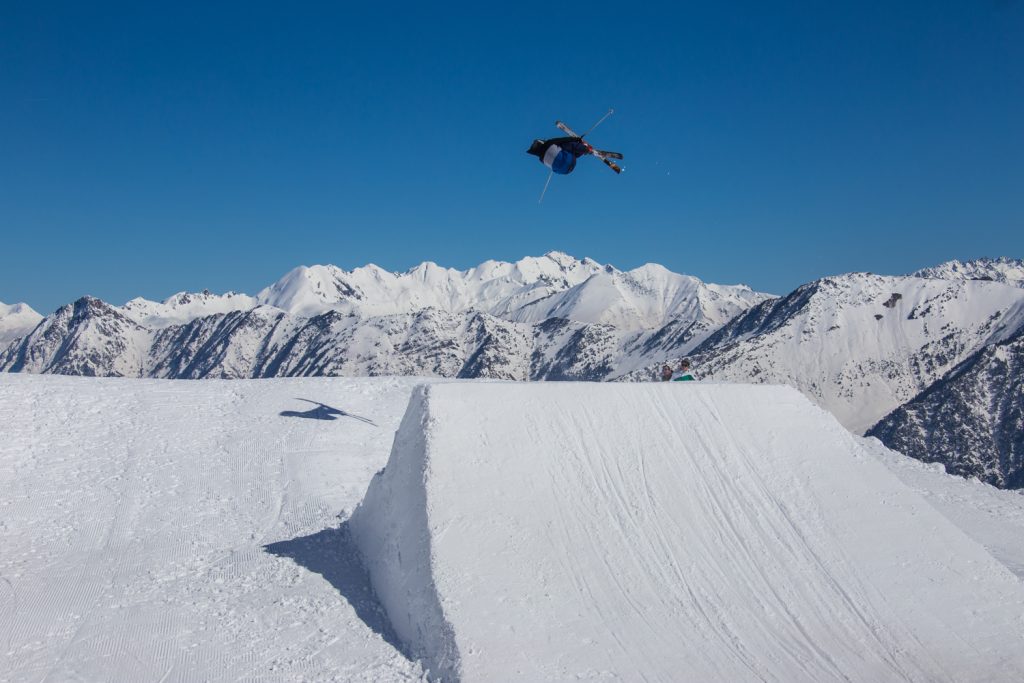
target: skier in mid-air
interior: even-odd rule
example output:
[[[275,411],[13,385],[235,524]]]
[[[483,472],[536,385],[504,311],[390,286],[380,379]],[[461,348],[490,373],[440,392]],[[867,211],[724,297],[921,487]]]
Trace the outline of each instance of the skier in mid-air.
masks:
[[[579,138],[569,137],[562,137],[545,140],[535,139],[527,153],[538,157],[554,173],[565,175],[571,173],[576,165],[576,160],[580,157],[591,154],[590,147]]]
[[[570,136],[542,140],[536,138],[526,152],[537,157],[545,165],[551,169],[547,181],[541,194],[541,202],[553,174],[567,175],[575,169],[577,159],[583,156],[591,155],[596,157],[617,173],[623,171],[612,159],[622,159],[622,154],[615,152],[610,152],[596,149],[583,139],[588,134],[614,112],[610,110],[592,128],[582,135],[578,135],[562,121],[556,121],[556,126]]]

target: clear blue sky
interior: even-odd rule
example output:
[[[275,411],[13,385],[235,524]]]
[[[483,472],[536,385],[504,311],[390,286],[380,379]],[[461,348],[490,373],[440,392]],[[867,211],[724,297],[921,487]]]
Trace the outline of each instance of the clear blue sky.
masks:
[[[118,304],[138,295],[159,300],[179,290],[256,291],[298,264],[333,263],[349,269],[370,262],[399,271],[426,260],[464,269],[488,258],[511,260],[555,249],[629,269],[650,261],[717,283],[742,283],[780,294],[816,277],[854,270],[896,274],[952,258],[1024,255],[1024,3],[1012,0],[636,3],[611,3],[161,3],[7,2],[0,15],[0,301],[25,301],[45,313],[87,292]],[[591,136],[595,145],[625,153],[625,172],[618,177],[595,159],[583,159],[572,176],[555,178],[542,205],[537,202],[547,170],[524,152],[533,138],[557,136],[556,117],[583,130],[613,106],[617,112]]]

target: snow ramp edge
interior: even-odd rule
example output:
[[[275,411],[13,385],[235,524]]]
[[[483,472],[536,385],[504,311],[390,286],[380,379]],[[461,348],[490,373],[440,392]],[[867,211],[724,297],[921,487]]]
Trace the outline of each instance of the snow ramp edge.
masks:
[[[605,678],[654,680],[1024,680],[1024,584],[901,482],[827,413],[790,388],[746,385],[649,385],[466,383],[424,386],[414,392],[386,468],[375,477],[351,524],[376,592],[399,638],[436,680],[554,680]]]

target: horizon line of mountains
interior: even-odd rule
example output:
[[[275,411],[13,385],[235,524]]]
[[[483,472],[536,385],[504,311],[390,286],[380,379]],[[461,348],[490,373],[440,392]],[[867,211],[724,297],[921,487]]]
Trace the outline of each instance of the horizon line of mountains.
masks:
[[[160,303],[136,298],[120,307],[86,296],[43,317],[24,305],[0,305],[0,372],[186,379],[297,376],[413,375],[521,380],[653,381],[661,364],[690,356],[701,379],[709,381],[780,383],[797,387],[852,431],[878,437],[889,447],[926,462],[940,462],[951,472],[1007,488],[1024,488],[1024,260],[1007,258],[952,261],[904,276],[851,273],[817,279],[782,297],[756,292],[743,285],[715,285],[650,264],[628,271],[556,252],[511,263],[488,261],[464,272],[427,263],[400,274],[369,266],[348,271],[331,266],[298,267],[253,297],[245,294],[179,293]]]

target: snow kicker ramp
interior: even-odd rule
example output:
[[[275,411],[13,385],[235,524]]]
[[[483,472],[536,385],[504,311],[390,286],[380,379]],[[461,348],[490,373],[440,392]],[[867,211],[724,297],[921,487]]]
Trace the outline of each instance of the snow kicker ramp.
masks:
[[[547,384],[474,383],[419,387],[410,402],[386,468],[375,477],[351,524],[379,598],[410,656],[421,659],[437,681],[608,679],[657,681],[1024,680],[1024,584],[896,478],[831,417],[792,389],[772,386]]]

